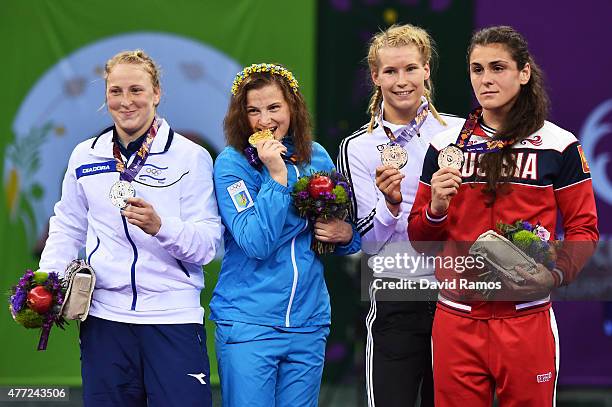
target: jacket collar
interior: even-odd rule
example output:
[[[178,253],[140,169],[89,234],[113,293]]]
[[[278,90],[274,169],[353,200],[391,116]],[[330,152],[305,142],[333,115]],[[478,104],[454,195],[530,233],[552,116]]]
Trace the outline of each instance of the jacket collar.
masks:
[[[114,126],[113,126],[106,129],[104,132],[94,139],[90,151],[93,155],[104,158],[114,158],[113,153],[113,140]],[[168,143],[170,135],[172,131],[165,119],[162,118],[162,123],[159,128],[150,150],[150,154],[158,154],[166,151],[166,146]]]

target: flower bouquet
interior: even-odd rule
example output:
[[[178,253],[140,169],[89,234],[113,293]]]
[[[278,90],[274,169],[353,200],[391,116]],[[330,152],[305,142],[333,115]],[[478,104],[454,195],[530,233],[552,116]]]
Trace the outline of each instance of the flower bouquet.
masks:
[[[556,258],[556,249],[559,243],[549,242],[550,234],[544,227],[539,224],[533,225],[528,222],[520,220],[512,224],[498,222],[496,226],[497,231],[490,230],[480,235],[469,250],[470,255],[482,258],[487,267],[487,271],[477,276],[486,283],[493,283],[501,281],[510,281],[516,284],[521,285],[525,283],[525,278],[515,269],[518,267],[530,274],[537,274],[537,263],[542,264],[550,270],[554,269]],[[485,298],[490,297],[492,293],[491,289],[486,289],[482,292]]]
[[[51,328],[54,323],[64,330],[64,326],[65,321],[61,314],[61,310],[64,299],[64,292],[59,278],[57,273],[34,272],[28,269],[21,278],[16,286],[12,287],[9,302],[9,309],[14,320],[21,325],[29,329],[42,328],[38,346],[38,350],[46,350],[48,339]]]
[[[528,222],[519,220],[512,224],[497,223],[496,227],[500,234],[510,241],[537,263],[542,264],[550,270],[554,270],[556,259],[556,249],[560,242],[549,242],[551,233],[538,223],[534,226]]]
[[[349,183],[343,175],[333,170],[331,173],[323,172],[317,172],[313,173],[309,176],[303,176],[296,183],[292,193],[293,203],[297,209],[300,216],[305,217],[313,221],[320,217],[324,219],[337,218],[341,220],[345,220],[349,213],[350,201],[352,194],[351,188]],[[325,254],[334,252],[335,244],[323,242],[314,239],[311,247],[317,254]]]

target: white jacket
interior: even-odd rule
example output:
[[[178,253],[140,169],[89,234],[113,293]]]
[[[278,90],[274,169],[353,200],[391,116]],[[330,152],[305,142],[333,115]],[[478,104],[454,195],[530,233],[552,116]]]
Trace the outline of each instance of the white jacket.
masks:
[[[86,258],[96,272],[96,282],[90,315],[114,321],[134,323],[202,323],[204,312],[200,304],[200,292],[204,285],[202,266],[213,259],[220,242],[222,230],[214,192],[212,174],[212,159],[206,150],[173,131],[164,119],[153,142],[147,161],[132,183],[136,190],[136,195],[152,205],[161,219],[161,228],[156,236],[149,235],[136,226],[129,224],[109,199],[110,188],[119,178],[113,155],[113,128],[106,129],[100,136],[81,142],[72,153],[63,182],[61,199],[55,206],[55,215],[51,217],[48,239],[40,260],[40,269],[47,272],[54,271],[62,274],[67,264],[75,258],[85,242]],[[133,154],[128,166],[137,155]]]
[[[401,183],[402,201],[398,215],[394,216],[388,209],[383,195],[377,187],[375,182],[376,168],[381,166],[381,151],[390,141],[378,120],[372,132],[367,133],[367,124],[341,141],[337,167],[351,182],[354,190],[352,215],[362,239],[362,251],[369,255],[375,255],[395,258],[398,253],[402,256],[401,268],[384,269],[377,277],[405,278],[426,277],[433,279],[433,267],[419,267],[415,269],[411,260],[407,263],[403,261],[404,253],[416,260],[419,256],[408,243],[408,218],[416,195],[425,155],[432,137],[446,128],[430,112],[421,126],[419,134],[407,141],[399,137],[397,141],[406,150],[408,157],[406,165],[400,170],[405,176]],[[451,115],[441,114],[448,127],[462,125],[465,120]],[[406,127],[384,122],[397,137]]]

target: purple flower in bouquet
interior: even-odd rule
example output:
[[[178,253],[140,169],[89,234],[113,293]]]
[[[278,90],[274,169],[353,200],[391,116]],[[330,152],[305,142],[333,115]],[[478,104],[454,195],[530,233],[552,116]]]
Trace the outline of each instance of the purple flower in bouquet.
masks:
[[[65,297],[59,277],[57,273],[34,272],[28,269],[12,289],[13,294],[10,296],[9,301],[12,316],[17,323],[27,328],[42,328],[38,348],[38,350],[45,350],[51,327],[54,323],[63,329],[64,320],[60,313],[61,306],[64,302]]]
[[[11,306],[12,310],[15,314],[21,311],[26,302],[27,297],[27,293],[26,290],[20,289],[18,288],[15,293],[15,294],[11,296],[10,301]]]
[[[330,192],[325,192],[318,195],[322,198],[326,200],[332,201],[336,199],[336,195]]]

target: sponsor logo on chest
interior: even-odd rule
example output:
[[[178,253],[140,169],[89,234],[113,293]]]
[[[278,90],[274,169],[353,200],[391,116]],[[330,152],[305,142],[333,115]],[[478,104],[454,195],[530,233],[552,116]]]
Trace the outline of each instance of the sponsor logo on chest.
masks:
[[[96,174],[110,172],[116,172],[116,161],[111,161],[97,163],[85,164],[81,166],[76,169],[76,175],[77,179],[86,176],[94,175]]]

